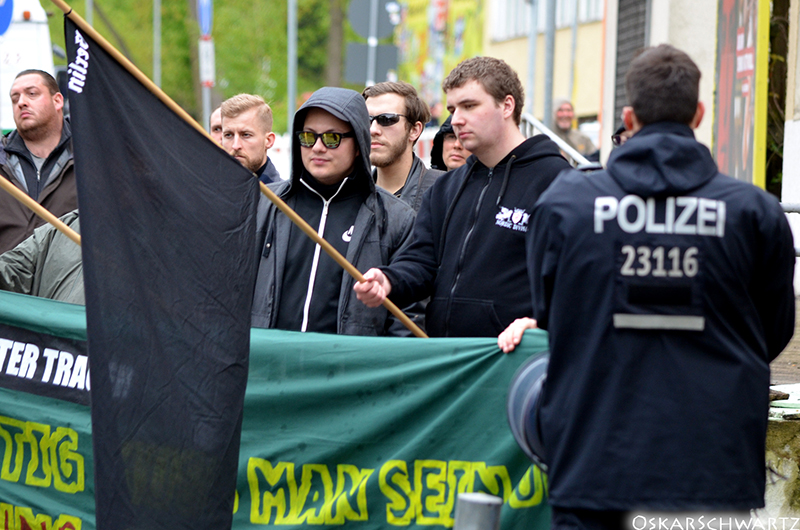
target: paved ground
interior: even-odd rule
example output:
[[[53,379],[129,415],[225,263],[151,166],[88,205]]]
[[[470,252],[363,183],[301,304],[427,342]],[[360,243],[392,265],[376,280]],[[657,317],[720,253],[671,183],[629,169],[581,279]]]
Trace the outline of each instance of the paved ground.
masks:
[[[783,384],[800,383],[800,298],[796,298],[796,318],[795,333],[791,341],[787,346],[783,353],[771,363],[771,384]]]

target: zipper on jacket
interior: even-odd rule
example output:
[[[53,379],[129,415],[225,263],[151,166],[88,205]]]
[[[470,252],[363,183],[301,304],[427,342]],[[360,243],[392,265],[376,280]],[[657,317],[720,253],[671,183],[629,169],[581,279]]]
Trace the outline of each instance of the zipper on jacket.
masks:
[[[303,319],[301,327],[301,332],[307,331],[310,307],[313,294],[313,289],[317,272],[321,248],[320,244],[315,244],[315,248],[309,280],[306,298],[303,310]],[[319,226],[317,232],[320,237],[324,238],[323,234],[325,227],[330,203],[342,190],[348,179],[344,178],[336,192],[327,200],[304,181],[300,179],[301,183],[321,199],[323,203],[323,207]]]
[[[277,259],[270,260],[272,267],[272,281],[269,287],[269,301],[267,319],[271,328],[274,328],[277,314],[275,310],[278,303],[276,299],[276,285],[278,276],[277,274],[278,266]],[[273,214],[266,220],[269,224],[267,235],[265,239],[265,247],[266,254],[264,254],[264,258],[268,257],[272,251],[271,247],[274,242],[275,219],[276,215],[273,210]],[[266,249],[267,244],[270,246],[269,250]],[[273,243],[266,243],[271,239]]]
[[[473,233],[479,217],[479,212],[485,195],[493,179],[493,173],[495,168],[491,168],[486,181],[480,193],[474,209],[472,222],[462,244],[457,263],[456,274],[452,284],[445,314],[445,336],[449,336],[449,328],[450,314],[453,297],[459,281],[462,270],[467,247]]]

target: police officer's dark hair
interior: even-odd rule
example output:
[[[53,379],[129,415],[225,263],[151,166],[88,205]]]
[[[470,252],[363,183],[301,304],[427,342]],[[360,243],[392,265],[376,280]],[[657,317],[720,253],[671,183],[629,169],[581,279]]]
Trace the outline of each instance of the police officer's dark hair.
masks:
[[[664,121],[676,122],[684,124],[691,124],[697,110],[701,72],[692,59],[684,52],[668,44],[661,45],[643,50],[631,63],[625,79],[627,98],[639,122],[643,125]]]
[[[516,124],[520,124],[522,111],[524,104],[524,90],[517,74],[509,65],[502,60],[490,57],[475,57],[462,62],[452,70],[442,84],[442,88],[446,92],[453,88],[458,88],[470,81],[476,81],[494,98],[498,105],[502,103],[506,96],[510,95],[514,98],[515,106],[513,117]]]
[[[18,73],[15,78],[16,79],[22,76],[28,75],[35,74],[40,76],[44,84],[48,89],[51,96],[56,94],[60,92],[57,81],[55,79],[52,75],[42,70],[34,69],[27,69]]]
[[[405,110],[403,113],[407,119],[406,129],[410,130],[415,123],[420,122],[424,125],[432,118],[428,106],[419,96],[415,88],[410,84],[402,81],[396,82],[387,82],[383,82],[367,87],[363,90],[362,95],[366,101],[370,97],[375,97],[386,94],[396,94],[402,96],[405,100]]]

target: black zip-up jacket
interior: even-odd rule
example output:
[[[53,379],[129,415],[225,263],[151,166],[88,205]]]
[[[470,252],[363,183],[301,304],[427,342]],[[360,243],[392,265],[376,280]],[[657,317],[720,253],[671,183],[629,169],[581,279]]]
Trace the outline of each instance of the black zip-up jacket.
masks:
[[[410,243],[415,215],[411,207],[382,189],[377,189],[370,175],[369,155],[370,141],[368,114],[364,100],[358,92],[346,89],[326,87],[316,91],[295,115],[293,126],[291,179],[270,184],[271,189],[293,209],[299,207],[299,212],[319,231],[320,219],[325,218],[322,236],[337,249],[360,271],[390,263],[402,247]],[[269,200],[261,195],[257,215],[257,242],[260,257],[252,311],[253,327],[274,328],[281,322],[307,323],[306,330],[334,331],[340,334],[374,336],[390,335],[411,336],[410,332],[383,307],[369,308],[357,300],[353,287],[355,280],[313,243]],[[351,124],[359,150],[354,170],[340,191],[332,193],[327,206],[315,188],[326,188],[322,185],[308,186],[312,178],[303,167],[300,146],[293,134],[303,128],[309,108],[320,108]],[[281,312],[303,309],[307,300],[308,313],[279,317]],[[408,315],[421,325],[420,313]],[[289,329],[302,330],[302,326],[290,325]],[[300,245],[289,248],[293,241]]]
[[[795,324],[792,280],[795,260],[791,230],[777,200],[757,187],[720,174],[707,148],[696,141],[689,126],[666,122],[648,125],[610,155],[607,171],[562,174],[541,197],[531,219],[532,238],[528,259],[533,285],[534,317],[549,334],[551,355],[540,418],[551,504],[560,508],[603,510],[745,510],[764,506],[765,474],[765,439],[768,409],[769,364],[791,339]]]
[[[525,140],[493,168],[486,167],[472,154],[465,165],[438,178],[425,195],[414,227],[414,242],[388,267],[382,268],[392,284],[391,300],[402,307],[431,295],[426,314],[426,325],[429,336],[496,336],[515,319],[532,313],[531,296],[524,254],[525,237],[529,216],[538,197],[562,170],[570,167],[553,142],[542,134]]]
[[[267,158],[265,165],[261,169],[260,173],[257,173],[259,180],[265,184],[268,184],[281,181],[281,177],[277,169],[274,165],[271,159]]]
[[[394,195],[412,207],[416,213],[420,208],[424,194],[431,186],[439,176],[443,174],[443,171],[427,168],[419,157],[413,154],[413,162],[405,183],[403,187]],[[377,168],[372,173],[373,180],[377,182]]]

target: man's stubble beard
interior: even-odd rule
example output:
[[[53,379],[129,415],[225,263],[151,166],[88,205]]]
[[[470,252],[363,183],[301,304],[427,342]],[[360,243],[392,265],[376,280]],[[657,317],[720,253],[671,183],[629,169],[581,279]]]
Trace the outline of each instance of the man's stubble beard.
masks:
[[[53,119],[53,121],[42,121],[40,116],[34,116],[34,122],[26,124],[25,122],[17,126],[17,131],[24,141],[39,141],[45,139],[52,134],[54,134],[58,131],[60,123]]]
[[[385,156],[375,155],[370,155],[370,162],[376,167],[382,168],[390,166],[397,162],[402,157],[406,150],[411,131],[408,130],[402,140],[393,145],[386,145],[389,147],[389,151]]]

